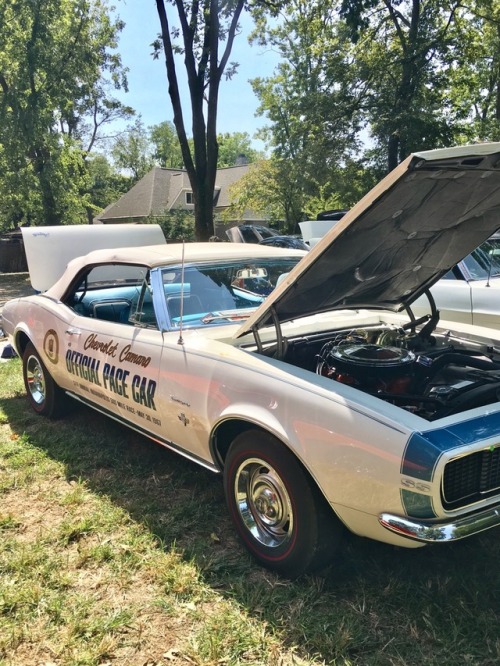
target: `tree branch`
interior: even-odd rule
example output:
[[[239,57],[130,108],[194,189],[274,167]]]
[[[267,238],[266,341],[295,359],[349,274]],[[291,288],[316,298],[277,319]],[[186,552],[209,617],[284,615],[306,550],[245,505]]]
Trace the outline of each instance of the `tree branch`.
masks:
[[[2,89],[3,93],[7,94],[9,90],[9,87],[3,73],[0,73],[0,86]]]
[[[169,84],[169,94],[171,99],[174,115],[173,119],[179,139],[184,164],[188,173],[190,178],[195,176],[195,171],[190,149],[185,129],[179,90],[174,59],[168,21],[164,4],[164,0],[156,0],[157,9],[161,26],[167,73]]]

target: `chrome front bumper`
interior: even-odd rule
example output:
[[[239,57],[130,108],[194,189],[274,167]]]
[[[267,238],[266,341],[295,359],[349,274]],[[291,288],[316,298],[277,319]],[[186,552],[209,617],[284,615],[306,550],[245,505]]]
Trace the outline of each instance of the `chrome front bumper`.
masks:
[[[380,514],[378,518],[380,524],[385,528],[399,535],[421,542],[433,543],[438,542],[444,543],[458,540],[500,525],[500,505],[496,505],[485,510],[463,517],[459,517],[449,521],[435,522],[428,520],[420,520],[409,517],[395,515],[387,513]]]

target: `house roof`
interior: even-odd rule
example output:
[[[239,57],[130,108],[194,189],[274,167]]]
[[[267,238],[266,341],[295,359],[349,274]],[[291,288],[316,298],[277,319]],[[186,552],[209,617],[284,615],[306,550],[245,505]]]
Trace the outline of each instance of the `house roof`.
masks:
[[[140,180],[126,193],[97,216],[98,220],[104,222],[110,220],[138,218],[144,218],[153,215],[160,215],[173,207],[175,201],[184,187],[190,187],[186,172],[182,170],[170,169],[155,167]]]
[[[215,188],[216,186],[216,194],[214,204],[217,208],[228,207],[230,204],[230,187],[247,173],[250,165],[246,164],[237,166],[222,168],[217,170]]]
[[[155,167],[114,203],[110,205],[95,218],[101,222],[115,221],[121,219],[126,220],[163,215],[166,211],[176,208],[186,209],[184,193],[192,190],[186,170]],[[230,205],[229,196],[229,189],[231,185],[242,177],[248,171],[248,165],[241,165],[217,170],[216,178],[214,206],[218,208],[224,208]]]

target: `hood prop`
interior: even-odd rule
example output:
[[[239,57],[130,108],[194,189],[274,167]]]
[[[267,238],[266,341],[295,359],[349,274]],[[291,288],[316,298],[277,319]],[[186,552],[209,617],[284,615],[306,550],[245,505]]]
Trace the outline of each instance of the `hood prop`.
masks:
[[[287,339],[282,335],[281,324],[278,316],[274,307],[270,307],[270,312],[272,320],[276,333],[276,344],[272,345],[265,350],[260,337],[259,328],[257,325],[252,327],[252,331],[257,348],[257,353],[275,358],[279,360],[283,359],[286,353],[288,345]]]

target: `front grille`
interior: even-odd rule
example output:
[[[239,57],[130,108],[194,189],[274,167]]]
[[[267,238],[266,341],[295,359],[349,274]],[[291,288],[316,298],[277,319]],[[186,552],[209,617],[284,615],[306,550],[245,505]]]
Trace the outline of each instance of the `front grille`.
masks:
[[[452,460],[445,466],[443,484],[443,506],[448,509],[454,509],[486,498],[497,493],[500,489],[500,446],[494,449],[481,451]]]

